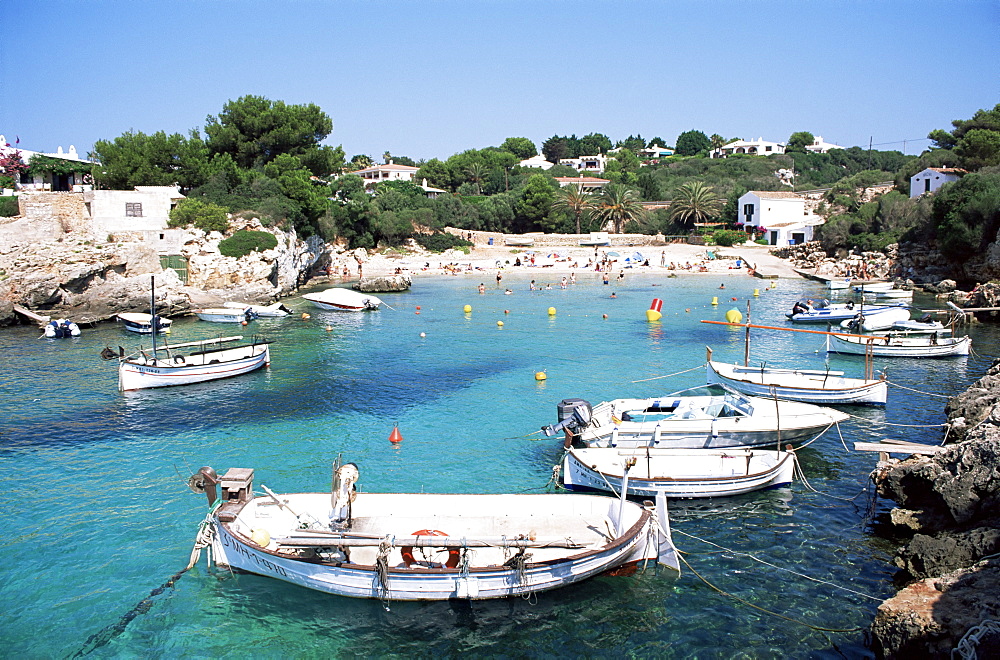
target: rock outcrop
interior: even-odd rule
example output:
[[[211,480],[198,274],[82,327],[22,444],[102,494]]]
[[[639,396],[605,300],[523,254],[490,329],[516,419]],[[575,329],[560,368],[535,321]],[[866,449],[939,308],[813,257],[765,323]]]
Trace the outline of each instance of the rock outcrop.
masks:
[[[412,279],[410,275],[399,274],[395,275],[391,275],[363,278],[353,286],[356,290],[367,293],[393,292],[404,291],[410,288],[412,283]]]

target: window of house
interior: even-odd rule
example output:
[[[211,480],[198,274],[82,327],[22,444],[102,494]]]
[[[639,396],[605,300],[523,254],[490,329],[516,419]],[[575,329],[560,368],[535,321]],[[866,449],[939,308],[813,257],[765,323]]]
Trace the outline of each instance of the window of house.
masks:
[[[126,206],[125,213],[126,217],[143,217],[142,208],[142,203],[126,203],[125,206]]]
[[[769,152],[773,149],[772,148],[771,146],[765,146],[765,151]]]

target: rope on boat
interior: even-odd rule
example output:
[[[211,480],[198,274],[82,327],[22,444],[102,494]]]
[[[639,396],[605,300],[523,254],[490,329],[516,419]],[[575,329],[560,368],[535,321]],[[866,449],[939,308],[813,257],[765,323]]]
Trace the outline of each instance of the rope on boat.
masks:
[[[631,381],[631,383],[637,383],[650,381],[660,379],[667,378],[679,375],[704,368],[706,364],[702,364],[695,367],[682,371],[671,374],[644,379],[636,380]]]
[[[680,560],[701,580],[708,586],[720,594],[725,596],[759,611],[790,622],[796,623],[817,631],[824,632],[842,633],[857,632],[867,630],[867,628],[859,627],[842,629],[817,626],[795,618],[772,611],[754,604],[732,593],[725,591],[711,582],[695,570],[693,566],[682,556],[678,555]]]
[[[388,538],[381,540],[379,547],[378,552],[375,562],[375,589],[377,597],[379,598],[386,612],[390,611],[391,597],[389,582],[389,575],[388,556],[394,545],[393,541]]]
[[[894,382],[886,380],[886,382],[891,385],[902,389],[917,393],[928,396],[947,399],[953,398],[951,396],[932,393],[927,392],[904,386]]]
[[[153,590],[115,623],[111,624],[89,637],[84,644],[71,658],[77,658],[88,655],[105,646],[124,633],[129,623],[140,615],[148,612],[155,603],[154,598],[173,587],[183,574],[196,565],[202,548],[210,547],[215,530],[211,523],[212,517],[215,507],[213,507],[204,521],[200,524],[198,533],[188,565],[168,578],[163,584]]]

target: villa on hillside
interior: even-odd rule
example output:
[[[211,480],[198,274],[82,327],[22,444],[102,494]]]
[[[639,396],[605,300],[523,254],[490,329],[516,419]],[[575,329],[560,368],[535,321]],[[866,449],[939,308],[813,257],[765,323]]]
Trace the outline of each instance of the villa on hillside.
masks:
[[[610,183],[610,180],[593,177],[587,177],[582,175],[579,177],[554,177],[561,187],[567,187],[572,185],[576,186],[585,192],[600,192],[606,185]]]
[[[385,164],[373,165],[369,167],[349,173],[359,176],[364,180],[364,186],[369,189],[377,183],[388,181],[400,181],[413,182],[414,177],[419,169],[418,167],[394,164],[392,160]]]
[[[612,158],[599,154],[595,156],[582,156],[578,158],[574,158],[560,159],[558,164],[572,167],[580,171],[601,174],[606,168],[607,162]]]
[[[910,196],[911,198],[926,194],[933,193],[940,189],[944,184],[956,181],[967,171],[959,168],[941,168],[929,167],[914,175],[910,179]]]
[[[815,136],[812,144],[805,146],[806,151],[814,153],[827,153],[834,149],[844,149],[844,147],[834,144],[825,142],[821,136]]]
[[[781,143],[766,141],[760,137],[755,140],[737,140],[724,145],[714,150],[710,154],[712,158],[724,158],[730,155],[738,154],[757,155],[761,155],[784,154],[786,145]]]
[[[666,147],[663,147],[657,144],[653,144],[646,148],[638,150],[637,154],[640,159],[650,160],[674,156],[674,149]]]
[[[530,167],[539,168],[543,170],[547,170],[554,166],[554,164],[550,162],[542,155],[535,155],[530,158],[522,160],[518,163],[519,166],[524,167]]]
[[[16,152],[20,154],[21,161],[30,165],[32,157],[38,156],[67,161],[73,171],[65,174],[54,174],[50,172],[40,172],[36,173],[22,172],[17,187],[17,191],[73,191],[80,192],[91,188],[90,184],[86,183],[89,179],[89,171],[93,163],[79,156],[74,145],[70,145],[66,152],[60,145],[55,153],[38,152],[20,148],[16,146],[9,146],[4,135],[0,135],[0,156],[8,156]]]
[[[770,245],[779,246],[795,245],[813,240],[814,228],[824,222],[822,217],[814,214],[806,208],[806,198],[794,192],[750,191],[738,199],[739,220],[745,227],[763,230]]]

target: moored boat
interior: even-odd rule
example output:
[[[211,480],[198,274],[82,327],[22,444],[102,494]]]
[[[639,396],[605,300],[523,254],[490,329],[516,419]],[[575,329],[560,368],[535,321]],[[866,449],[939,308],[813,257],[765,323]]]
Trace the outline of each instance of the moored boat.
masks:
[[[208,322],[230,323],[242,323],[251,321],[256,319],[256,315],[248,305],[241,308],[205,308],[192,310],[200,319]]]
[[[401,600],[485,599],[527,595],[575,583],[603,572],[658,561],[677,568],[676,557],[670,538],[664,498],[660,498],[656,509],[625,500],[595,495],[567,494],[427,494],[358,493],[354,487],[359,475],[354,463],[335,467],[333,492],[277,494],[262,486],[266,496],[253,495],[253,469],[233,468],[220,478],[209,468],[203,468],[188,481],[194,491],[207,493],[211,508],[198,539],[211,545],[210,560],[221,566],[275,578],[318,591],[350,597]],[[215,505],[216,484],[221,486],[220,504]]]
[[[119,389],[123,391],[190,384],[221,379],[241,375],[265,366],[270,363],[269,341],[256,338],[240,344],[229,344],[242,340],[243,336],[234,336],[180,344],[155,346],[147,352],[141,349],[129,355],[119,355]],[[112,359],[117,356],[113,352],[103,355]],[[195,349],[182,352],[180,348]]]
[[[937,358],[942,357],[968,356],[971,346],[970,336],[956,337],[941,337],[933,333],[928,335],[914,336],[873,335],[865,336],[831,334],[827,336],[826,351],[830,352],[888,357]]]
[[[542,428],[550,436],[562,430],[566,435],[565,446],[575,442],[590,447],[652,447],[677,449],[782,446],[787,443],[798,444],[814,439],[835,424],[848,418],[846,414],[833,409],[795,401],[784,401],[748,396],[713,385],[646,399],[619,399],[603,402],[593,407],[583,399],[565,399],[557,405],[558,423]]]
[[[910,311],[903,307],[889,307],[873,313],[867,308],[862,308],[850,319],[843,320],[840,324],[841,328],[857,333],[863,330],[868,332],[889,329],[896,323],[907,321],[910,317]]]
[[[306,294],[302,297],[320,309],[338,311],[353,311],[376,310],[382,303],[381,299],[373,295],[339,287],[332,287],[316,293]]]
[[[884,405],[887,397],[887,382],[883,379],[866,379],[845,377],[843,371],[830,371],[740,366],[710,360],[707,364],[707,380],[709,384],[716,383],[750,396],[767,397],[824,405],[837,404],[863,404]]]
[[[911,319],[899,321],[893,324],[891,328],[893,330],[903,331],[912,334],[928,334],[932,333],[947,334],[951,333],[952,329],[938,321],[932,319],[929,314],[919,319]]]
[[[67,319],[49,320],[43,327],[43,337],[48,338],[61,338],[78,337],[81,333],[79,326],[74,322]]]
[[[624,482],[628,494],[640,497],[655,497],[659,492],[670,498],[700,498],[728,496],[791,484],[796,459],[793,452],[761,449],[729,449],[721,450],[699,449],[659,449],[644,447],[633,449],[598,448],[573,448],[566,453],[562,466],[563,485],[572,490],[596,490],[620,493]]]
[[[117,314],[117,319],[123,323],[125,329],[129,331],[141,334],[152,334],[154,322],[158,333],[170,333],[171,319],[144,313],[129,312]]]
[[[814,305],[812,300],[797,302],[786,316],[794,323],[836,323],[853,318],[859,311],[863,311],[866,316],[871,316],[882,313],[888,310],[896,310],[905,307],[905,303],[900,303],[888,305],[856,305],[852,302],[842,303],[829,303],[825,301]]]
[[[291,313],[291,310],[279,301],[270,305],[256,305],[230,301],[224,303],[224,308],[237,309],[245,309],[249,308],[253,314],[260,318],[279,318],[287,316]]]
[[[894,289],[894,282],[890,281],[865,281],[863,282],[855,282],[853,288],[854,291],[860,293],[883,293]]]

